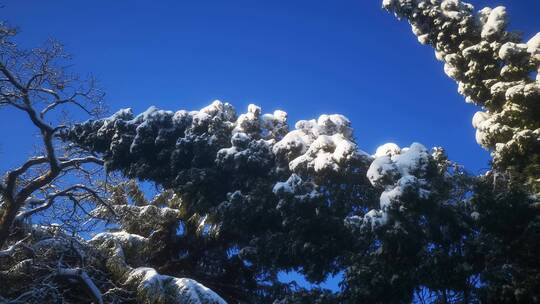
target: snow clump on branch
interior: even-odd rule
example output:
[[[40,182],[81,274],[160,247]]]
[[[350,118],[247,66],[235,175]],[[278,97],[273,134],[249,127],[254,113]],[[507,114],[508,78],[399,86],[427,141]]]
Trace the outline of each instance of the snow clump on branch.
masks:
[[[409,147],[401,148],[395,144],[389,143],[378,148],[374,156],[375,158],[371,164],[367,172],[367,176],[372,185],[377,188],[382,190],[379,200],[380,207],[369,211],[363,217],[353,216],[346,219],[349,224],[375,229],[388,224],[390,220],[393,220],[392,214],[406,212],[411,203],[415,204],[424,202],[429,198],[432,191],[428,175],[430,167],[434,160],[425,147],[418,143],[414,143]]]

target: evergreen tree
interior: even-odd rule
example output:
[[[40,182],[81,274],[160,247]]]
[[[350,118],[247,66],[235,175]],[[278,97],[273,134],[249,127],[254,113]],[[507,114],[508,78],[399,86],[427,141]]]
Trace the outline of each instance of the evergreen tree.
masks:
[[[523,43],[518,34],[507,31],[507,16],[504,7],[488,8],[475,12],[473,6],[458,0],[383,0],[383,7],[410,22],[419,42],[432,45],[447,74],[458,83],[459,91],[467,100],[483,108],[473,118],[478,143],[493,153],[492,170],[481,176],[471,176],[460,165],[449,160],[442,148],[428,149],[417,142],[405,147],[385,143],[372,156],[358,148],[350,121],[342,115],[322,115],[317,119],[299,121],[290,129],[285,112],[279,110],[266,115],[254,104],[239,116],[230,104],[217,101],[198,111],[164,111],[153,107],[136,116],[127,108],[106,118],[94,119],[65,128],[48,129],[44,121],[31,119],[34,124],[45,127],[45,144],[54,143],[37,165],[55,172],[55,177],[42,183],[16,205],[10,193],[28,184],[20,173],[11,183],[9,171],[0,183],[0,218],[14,217],[0,222],[0,301],[39,303],[66,301],[108,303],[412,303],[540,303],[540,221],[538,195],[540,188],[540,121],[539,117],[540,79],[535,73],[540,67],[540,34]],[[83,155],[105,167],[111,180],[101,181],[91,177],[92,187],[77,186],[58,191],[55,165],[69,161],[51,157],[55,147],[69,156]],[[58,204],[57,196],[85,211],[64,220],[61,225],[32,225],[32,216]],[[277,275],[282,271],[298,271],[311,282],[320,283],[330,275],[343,274],[340,292],[281,283]],[[0,92],[7,94],[0,104],[31,109],[16,77],[10,79],[10,66],[1,63],[0,70],[6,78]],[[69,230],[74,216],[108,228],[89,238],[82,238],[80,231]],[[150,200],[137,182],[152,182],[160,191]],[[8,38],[15,33],[6,27],[0,34]],[[23,94],[16,98],[10,97],[15,89]],[[15,50],[12,45],[5,44],[6,51]]]

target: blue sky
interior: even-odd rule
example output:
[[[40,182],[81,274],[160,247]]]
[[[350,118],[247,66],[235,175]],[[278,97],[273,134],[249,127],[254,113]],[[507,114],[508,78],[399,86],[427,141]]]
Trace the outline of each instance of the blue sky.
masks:
[[[418,43],[405,22],[400,22],[381,9],[380,0],[278,0],[162,1],[104,0],[84,1],[62,0],[12,0],[3,2],[0,14],[12,24],[21,27],[20,44],[26,46],[35,46],[49,37],[59,39],[74,56],[74,68],[82,74],[91,73],[97,76],[107,94],[106,101],[112,111],[129,106],[139,113],[152,104],[165,109],[198,109],[217,99],[232,103],[242,113],[250,102],[261,105],[267,113],[279,108],[288,111],[291,123],[299,119],[315,118],[324,113],[342,113],[352,121],[358,144],[365,151],[373,153],[378,145],[388,142],[395,142],[402,146],[417,141],[429,146],[444,146],[450,158],[463,164],[474,174],[487,168],[488,154],[475,143],[471,119],[476,107],[465,103],[456,91],[456,84],[444,75],[441,63],[437,62],[431,49]],[[24,119],[12,111],[0,109],[0,170],[17,165],[31,152],[32,131]],[[503,4],[507,6],[511,19],[511,28],[521,30],[527,40],[540,29],[540,19],[532,13],[540,11],[540,0],[483,1],[471,1],[478,8]]]

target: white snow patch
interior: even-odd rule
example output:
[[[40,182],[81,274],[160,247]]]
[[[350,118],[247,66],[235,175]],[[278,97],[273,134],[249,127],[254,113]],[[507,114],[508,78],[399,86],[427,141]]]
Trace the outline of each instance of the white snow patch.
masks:
[[[166,303],[204,304],[226,304],[226,302],[214,292],[208,288],[194,280],[185,278],[177,278],[165,275],[160,275],[153,268],[143,267],[139,267],[130,272],[129,277],[125,280],[126,284],[137,284],[137,289],[139,293],[143,293],[144,298],[154,301],[162,301]]]
[[[409,147],[401,149],[393,143],[389,143],[378,148],[373,161],[367,173],[367,177],[373,185],[384,189],[379,199],[380,209],[367,212],[364,216],[362,221],[362,225],[371,227],[371,229],[386,224],[389,219],[389,209],[395,204],[399,204],[401,196],[407,191],[415,191],[419,199],[428,199],[431,193],[430,190],[426,188],[427,184],[425,177],[426,170],[430,159],[427,149],[422,145],[418,143],[414,143]]]

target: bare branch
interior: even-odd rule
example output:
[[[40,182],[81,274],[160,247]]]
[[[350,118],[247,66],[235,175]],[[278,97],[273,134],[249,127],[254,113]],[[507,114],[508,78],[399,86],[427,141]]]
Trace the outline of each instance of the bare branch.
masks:
[[[43,73],[38,73],[31,77],[27,82],[25,87],[28,89],[31,87],[33,82],[39,78],[43,77],[44,75],[45,77],[45,73],[41,72]]]
[[[38,206],[32,209],[24,211],[18,214],[16,218],[16,221],[25,219],[26,218],[36,213],[47,209],[51,207],[55,201],[56,198],[69,195],[68,190],[65,190],[58,193],[56,193],[48,197],[44,200],[40,200],[41,204]]]
[[[81,184],[77,184],[67,188],[63,190],[52,194],[44,198],[46,199],[34,201],[41,204],[40,205],[32,209],[24,211],[18,214],[16,220],[22,220],[33,215],[34,214],[45,210],[51,207],[54,203],[57,198],[62,197],[67,197],[78,204],[82,208],[80,205],[79,199],[76,198],[77,194],[72,191],[81,190],[89,194],[93,198],[100,204],[108,208],[112,214],[117,215],[112,207],[100,197],[96,191],[86,186]]]
[[[40,115],[42,118],[50,111],[54,109],[60,105],[70,103],[75,105],[81,109],[89,115],[92,115],[92,112],[86,107],[76,100],[77,97],[89,98],[92,91],[93,86],[91,86],[87,92],[78,92],[78,91],[74,93],[70,96],[64,99],[56,92],[50,89],[40,88],[34,89],[34,90],[52,95],[55,99],[55,102],[52,102],[41,111]]]
[[[27,93],[27,91],[25,87],[24,87],[4,64],[3,62],[0,62],[0,72],[2,72],[9,82],[19,90],[24,93]]]
[[[46,157],[40,156],[41,157],[36,157],[32,158],[27,161],[21,166],[20,167],[9,172],[7,175],[6,181],[6,185],[7,189],[14,189],[17,178],[24,173],[33,166],[40,164],[46,163],[48,159]]]

